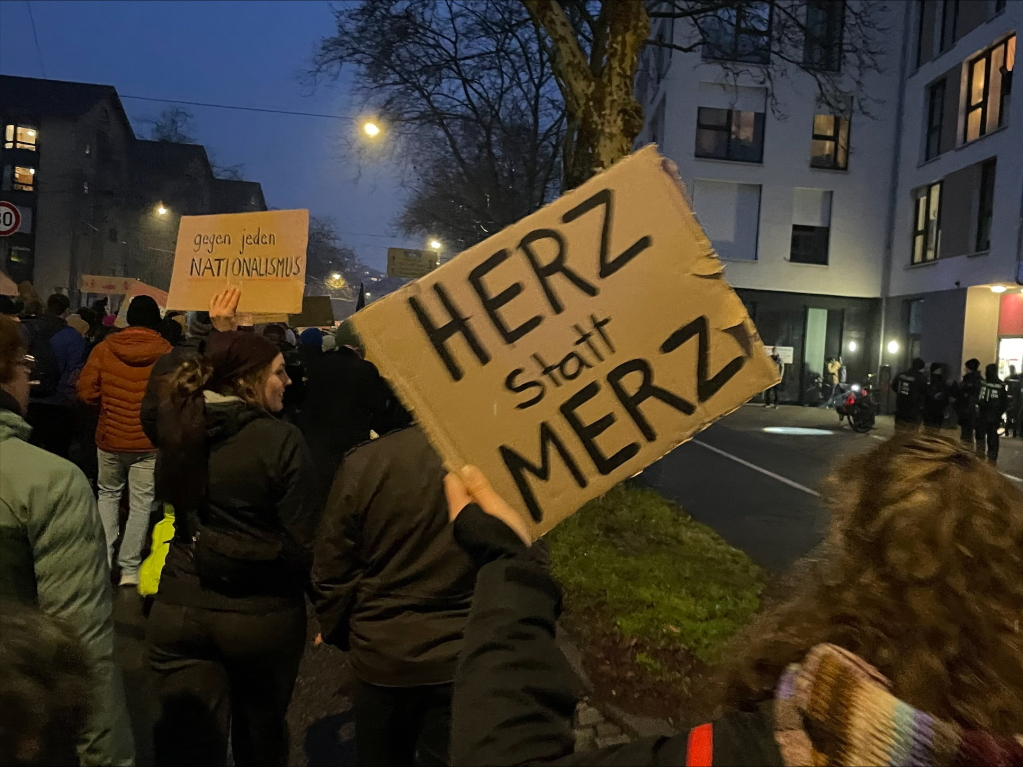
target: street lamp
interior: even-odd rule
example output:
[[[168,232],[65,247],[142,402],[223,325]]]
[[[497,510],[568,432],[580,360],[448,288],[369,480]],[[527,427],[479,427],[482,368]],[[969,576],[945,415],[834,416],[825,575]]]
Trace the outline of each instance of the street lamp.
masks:
[[[849,341],[848,345],[847,346],[849,352],[854,352],[857,350],[858,346],[856,342],[854,341]]]
[[[339,272],[334,272],[331,276],[333,280],[340,280],[342,276]]]
[[[363,123],[362,128],[363,131],[368,137],[373,138],[377,137],[381,132],[381,127],[375,122],[370,120]]]
[[[898,353],[900,346],[897,340],[891,340],[887,345],[887,349],[888,353],[893,355]]]
[[[161,216],[167,214],[168,210],[163,204],[159,204],[156,209],[156,213]]]
[[[430,249],[435,251],[439,251],[442,247],[442,243],[438,240],[434,238],[430,240],[428,244]]]

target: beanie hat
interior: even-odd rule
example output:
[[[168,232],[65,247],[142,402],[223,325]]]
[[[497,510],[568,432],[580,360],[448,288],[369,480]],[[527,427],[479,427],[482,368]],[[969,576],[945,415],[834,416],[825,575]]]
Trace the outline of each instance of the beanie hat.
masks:
[[[132,299],[127,312],[127,321],[129,326],[140,326],[154,328],[160,323],[161,319],[159,307],[156,302],[152,297],[145,295],[138,295]]]
[[[299,345],[305,345],[322,346],[324,336],[318,328],[308,328],[299,335]]]
[[[277,346],[264,337],[239,331],[232,331],[213,334],[206,343],[203,356],[213,370],[205,388],[217,391],[234,381],[248,378],[270,365],[280,353]]]

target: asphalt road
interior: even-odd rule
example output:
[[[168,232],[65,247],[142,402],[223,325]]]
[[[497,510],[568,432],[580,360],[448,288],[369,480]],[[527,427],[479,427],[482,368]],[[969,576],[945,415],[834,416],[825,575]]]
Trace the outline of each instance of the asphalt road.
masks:
[[[640,480],[680,505],[697,520],[713,528],[731,544],[743,550],[770,573],[782,574],[823,540],[829,520],[828,510],[817,493],[820,484],[831,469],[893,435],[892,419],[881,417],[875,430],[868,435],[856,434],[846,424],[840,424],[833,410],[784,406],[776,410],[749,404],[715,424],[647,469]],[[1023,440],[1003,439],[999,467],[1013,479],[1023,476]],[[779,433],[765,430],[810,429],[817,433]]]

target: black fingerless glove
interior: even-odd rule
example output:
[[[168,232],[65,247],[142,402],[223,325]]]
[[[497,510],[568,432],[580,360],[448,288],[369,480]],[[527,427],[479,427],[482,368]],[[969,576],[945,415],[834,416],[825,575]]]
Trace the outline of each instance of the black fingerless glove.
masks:
[[[501,520],[485,512],[474,502],[464,508],[454,520],[454,535],[457,542],[474,561],[478,567],[493,561],[514,557],[529,550],[516,533]]]

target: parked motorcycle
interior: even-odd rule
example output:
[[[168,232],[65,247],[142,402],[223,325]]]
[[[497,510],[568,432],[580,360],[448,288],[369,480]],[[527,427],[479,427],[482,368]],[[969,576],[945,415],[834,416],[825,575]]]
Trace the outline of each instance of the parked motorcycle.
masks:
[[[867,433],[874,427],[876,416],[876,404],[872,395],[872,387],[869,381],[866,385],[853,384],[850,390],[836,403],[835,408],[841,422],[847,418],[852,429],[859,433]]]

